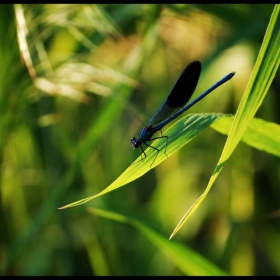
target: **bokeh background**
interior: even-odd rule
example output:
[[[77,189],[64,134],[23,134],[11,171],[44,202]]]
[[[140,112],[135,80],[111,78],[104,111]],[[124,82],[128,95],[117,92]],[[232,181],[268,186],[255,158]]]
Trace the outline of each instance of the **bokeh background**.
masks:
[[[134,182],[83,205],[65,210],[57,210],[61,206],[98,193],[116,179],[139,155],[139,151],[131,149],[130,138],[138,135],[141,129],[168,94],[185,66],[194,59],[202,62],[202,73],[194,97],[205,90],[229,72],[236,71],[234,78],[190,109],[187,113],[213,112],[235,114],[256,60],[274,5],[226,4],[157,4],[58,4],[6,5],[0,6],[0,206],[0,271],[2,275],[185,275],[172,260],[134,228],[127,224],[105,219],[88,212],[87,208],[91,206],[135,218],[168,239],[172,231],[183,215],[204,190],[221,154],[226,137],[209,128],[178,152]],[[230,275],[280,275],[280,269],[280,162],[279,158],[240,143],[223,170],[206,200],[172,240],[195,251]],[[280,123],[280,85],[278,72],[266,97],[256,116],[270,122]]]

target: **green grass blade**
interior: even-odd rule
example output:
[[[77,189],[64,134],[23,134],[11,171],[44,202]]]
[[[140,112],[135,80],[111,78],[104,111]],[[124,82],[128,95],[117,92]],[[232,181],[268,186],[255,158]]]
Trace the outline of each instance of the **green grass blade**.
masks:
[[[151,228],[140,222],[134,219],[116,213],[94,208],[89,208],[88,210],[89,212],[102,217],[116,221],[128,224],[135,228],[153,244],[164,254],[169,258],[171,262],[181,270],[184,274],[192,276],[210,276],[214,275],[219,276],[226,275],[226,273],[208,260],[194,251],[187,247],[181,244],[176,242],[172,242],[168,241],[165,237]]]
[[[16,18],[17,26],[17,34],[19,46],[22,56],[23,59],[26,66],[31,77],[34,78],[36,77],[36,72],[33,63],[28,45],[27,40],[28,31],[24,14],[21,4],[16,4],[14,5]]]
[[[185,116],[163,133],[168,136],[167,155],[170,156],[175,152],[181,148],[195,137],[201,132],[208,127],[222,115],[218,114],[209,113],[207,114],[192,114]],[[151,148],[147,148],[145,152],[148,157],[141,161],[141,156],[138,157],[133,164],[128,167],[114,182],[98,194],[89,197],[64,206],[58,209],[63,209],[75,206],[80,205],[125,185],[138,178],[147,172],[151,170],[151,165],[156,155],[157,151]],[[166,155],[164,154],[165,144],[165,139],[159,139],[154,141],[152,145],[156,148],[160,149],[160,152],[153,163],[152,168],[156,167],[159,164],[163,161],[167,159]]]
[[[266,95],[279,66],[280,50],[280,22],[279,13],[280,5],[276,4],[268,25],[260,51],[251,76],[246,88],[242,99],[240,103],[225,145],[220,158],[216,167],[203,194],[199,197],[182,218],[174,230],[170,237],[171,238],[175,235],[187,220],[195,211],[206,197],[220,172],[241,139]]]
[[[246,144],[259,150],[264,151],[273,155],[280,157],[280,125],[260,119],[254,118],[249,125],[242,138],[241,141],[246,143]],[[234,119],[234,116],[224,116],[215,122],[210,126],[220,133],[227,135],[229,133],[232,123]]]

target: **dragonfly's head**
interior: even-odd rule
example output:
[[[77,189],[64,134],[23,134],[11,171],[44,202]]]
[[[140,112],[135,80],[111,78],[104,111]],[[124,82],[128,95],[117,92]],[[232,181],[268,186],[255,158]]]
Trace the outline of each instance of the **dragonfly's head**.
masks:
[[[141,145],[141,141],[140,141],[134,137],[132,138],[131,139],[131,144],[134,149],[139,147]]]

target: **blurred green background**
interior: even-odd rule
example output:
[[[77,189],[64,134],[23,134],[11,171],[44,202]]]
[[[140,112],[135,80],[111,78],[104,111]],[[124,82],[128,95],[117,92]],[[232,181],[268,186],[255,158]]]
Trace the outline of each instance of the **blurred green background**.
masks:
[[[130,138],[138,135],[141,129],[168,94],[185,66],[194,59],[202,61],[202,73],[194,96],[197,96],[229,72],[236,71],[234,78],[190,109],[188,113],[213,112],[235,114],[256,60],[274,5],[224,4],[199,5],[189,4],[128,4],[78,5],[62,4],[0,5],[0,114],[0,271],[2,275],[186,275],[175,262],[130,225],[102,218],[87,211],[90,206],[121,214],[138,220],[167,239],[183,215],[204,190],[221,154],[226,137],[209,128],[178,152],[134,182],[81,206],[63,210],[56,209],[71,202],[99,193],[118,177],[139,155],[139,151],[131,149]],[[206,200],[171,242],[190,248],[230,275],[280,275],[280,162],[279,158],[240,143],[222,172]],[[278,72],[266,97],[256,116],[270,122],[280,123],[280,83]]]

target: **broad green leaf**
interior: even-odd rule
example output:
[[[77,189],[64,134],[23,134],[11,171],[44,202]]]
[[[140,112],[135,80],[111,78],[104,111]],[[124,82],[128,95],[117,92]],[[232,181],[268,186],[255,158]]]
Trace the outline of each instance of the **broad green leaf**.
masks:
[[[248,145],[257,149],[274,155],[280,157],[280,125],[260,119],[254,118],[249,125],[249,126],[242,138],[242,142],[244,142]],[[228,116],[224,116],[212,124],[211,127],[223,134],[228,134],[230,130],[232,123],[234,119],[234,116]]]
[[[153,142],[152,146],[160,150],[159,154],[156,157],[157,151],[154,149],[148,147],[145,151],[147,157],[141,161],[141,156],[138,157],[133,164],[128,167],[114,182],[98,194],[83,199],[67,205],[58,209],[63,209],[75,206],[80,205],[116,189],[127,184],[132,181],[138,178],[150,170],[158,165],[163,161],[167,159],[167,157],[164,152],[165,148],[165,139],[158,139]],[[209,113],[207,114],[191,114],[184,117],[178,121],[172,126],[164,132],[164,135],[168,135],[167,152],[168,157],[181,148],[185,145],[195,137],[202,131],[207,128],[223,114],[217,114]],[[153,165],[151,165],[153,161]]]
[[[175,241],[171,242],[167,240],[164,236],[142,223],[134,219],[116,213],[94,208],[89,208],[88,211],[96,215],[116,221],[128,224],[135,228],[153,244],[164,254],[169,258],[171,262],[181,270],[184,274],[192,276],[207,276],[218,275],[216,276],[226,275],[226,273],[208,260],[191,249]]]
[[[240,103],[232,125],[225,145],[220,158],[216,167],[203,194],[198,198],[182,218],[174,230],[170,237],[170,239],[174,236],[195,211],[206,197],[219,174],[244,134],[266,95],[279,66],[280,50],[280,22],[279,13],[280,5],[276,4],[274,9],[264,37],[260,51],[251,76],[246,88],[244,94]]]

